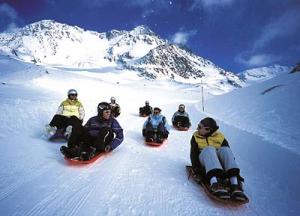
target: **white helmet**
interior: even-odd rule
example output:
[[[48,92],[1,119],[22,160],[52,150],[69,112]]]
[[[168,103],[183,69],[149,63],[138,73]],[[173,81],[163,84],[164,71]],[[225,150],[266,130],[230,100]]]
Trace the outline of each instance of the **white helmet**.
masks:
[[[112,103],[114,101],[115,103],[116,99],[115,97],[111,97],[110,100]]]
[[[68,94],[67,92],[68,97],[71,95],[78,95],[77,91],[75,89],[72,89],[68,90]]]

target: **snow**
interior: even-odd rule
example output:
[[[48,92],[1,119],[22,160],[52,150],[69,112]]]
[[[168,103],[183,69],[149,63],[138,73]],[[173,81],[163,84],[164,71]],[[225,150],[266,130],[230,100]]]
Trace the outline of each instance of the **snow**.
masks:
[[[132,71],[120,71],[110,67],[105,67],[98,69],[87,69],[41,66],[18,61],[0,55],[0,82],[0,96],[1,100],[0,113],[0,151],[2,155],[2,161],[0,165],[0,205],[1,215],[273,215],[297,215],[300,209],[299,188],[300,177],[299,140],[299,113],[295,110],[299,107],[298,96],[300,78],[299,74],[283,74],[267,81],[222,95],[212,97],[209,92],[205,92],[205,96],[210,95],[209,99],[205,101],[205,113],[201,112],[201,89],[195,86],[162,80],[153,81],[145,80]],[[59,151],[60,146],[66,144],[47,141],[43,134],[43,126],[50,121],[61,101],[65,99],[67,90],[75,87],[86,110],[85,121],[96,113],[96,107],[99,102],[108,101],[111,96],[115,96],[123,111],[118,119],[124,130],[125,138],[123,143],[110,154],[92,164],[81,166],[72,166],[66,163]],[[215,117],[229,142],[241,169],[241,173],[245,180],[245,190],[250,199],[250,203],[237,207],[222,205],[210,200],[197,185],[187,179],[184,166],[190,164],[189,155],[190,139],[200,119],[208,115]],[[186,132],[171,130],[167,144],[159,148],[152,148],[145,145],[141,133],[144,118],[138,117],[138,108],[143,105],[145,100],[150,100],[150,105],[161,107],[169,122],[180,103],[184,103],[192,121],[192,129]],[[281,85],[261,95],[261,93],[274,85]]]

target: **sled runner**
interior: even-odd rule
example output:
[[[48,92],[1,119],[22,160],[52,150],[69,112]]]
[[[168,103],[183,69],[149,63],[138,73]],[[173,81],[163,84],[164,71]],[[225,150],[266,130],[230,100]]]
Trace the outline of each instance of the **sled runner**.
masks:
[[[248,203],[249,202],[249,198],[247,196],[246,200],[238,200],[231,196],[229,199],[222,199],[218,197],[211,193],[209,186],[209,183],[206,181],[204,176],[202,175],[198,175],[194,173],[192,167],[190,166],[186,166],[186,170],[188,177],[188,179],[191,179],[196,183],[202,187],[204,191],[211,199],[219,202],[225,204],[236,206]],[[226,187],[229,187],[229,185],[226,185]]]
[[[145,144],[149,146],[155,147],[159,147],[163,145],[167,142],[167,139],[164,139],[162,143],[157,142],[153,141],[154,142],[149,142],[145,141]]]
[[[188,131],[189,129],[189,127],[183,127],[173,126],[176,130],[181,131]]]
[[[89,164],[94,162],[100,158],[102,158],[106,155],[109,153],[106,153],[102,152],[97,154],[89,160],[80,160],[79,157],[74,158],[70,158],[64,157],[64,158],[68,163],[72,165],[76,165]]]
[[[65,129],[58,129],[55,133],[55,134],[49,137],[49,140],[55,142],[63,142],[67,141],[67,137],[64,135],[65,131]]]

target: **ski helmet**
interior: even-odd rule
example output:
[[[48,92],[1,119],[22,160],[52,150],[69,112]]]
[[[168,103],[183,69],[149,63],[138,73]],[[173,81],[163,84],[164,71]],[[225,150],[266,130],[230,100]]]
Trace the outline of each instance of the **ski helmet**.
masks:
[[[182,108],[183,112],[185,109],[185,105],[184,104],[180,104],[178,108],[180,111]]]
[[[111,107],[109,103],[105,102],[102,102],[98,104],[97,108],[98,116],[102,118],[103,114],[104,111],[107,110],[111,110]]]
[[[75,89],[72,89],[68,90],[68,94],[67,92],[68,98],[70,98],[70,95],[76,95],[77,97],[78,94],[76,90]]]
[[[113,104],[116,100],[116,98],[115,97],[111,97],[110,100]]]

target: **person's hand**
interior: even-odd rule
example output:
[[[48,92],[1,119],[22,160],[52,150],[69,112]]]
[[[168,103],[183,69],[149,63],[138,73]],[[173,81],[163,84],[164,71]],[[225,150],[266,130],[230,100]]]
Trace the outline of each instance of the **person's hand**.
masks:
[[[105,148],[105,152],[109,152],[111,150],[111,146],[109,145],[108,144]]]

